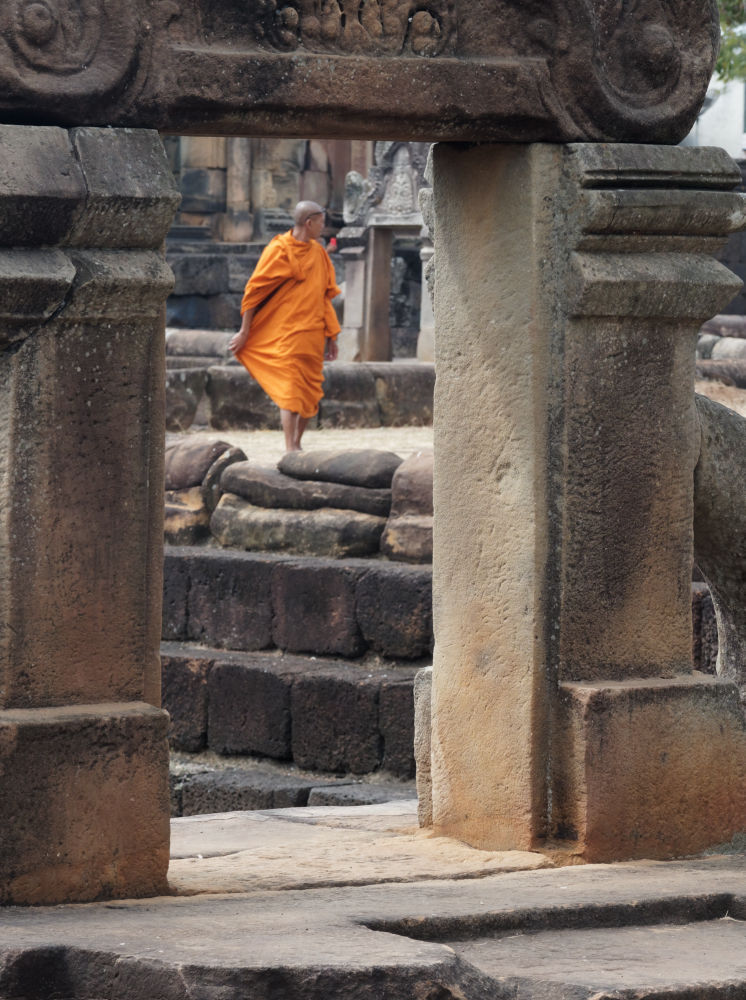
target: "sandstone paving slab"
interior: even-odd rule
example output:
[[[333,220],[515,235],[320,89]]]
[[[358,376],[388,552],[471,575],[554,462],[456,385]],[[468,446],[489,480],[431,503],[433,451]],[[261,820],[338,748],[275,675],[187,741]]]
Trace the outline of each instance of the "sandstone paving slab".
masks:
[[[296,824],[302,827],[322,824],[330,828],[342,827],[392,833],[402,830],[410,832],[416,827],[416,807],[414,800],[392,801],[367,807],[337,806],[298,807],[267,811],[218,813],[207,816],[188,817],[172,822],[171,859],[201,856],[211,857],[234,853],[245,849],[249,837],[255,838],[272,819]],[[297,834],[301,838],[305,835],[302,828]]]
[[[682,861],[594,865],[453,879],[223,895],[201,895],[81,905],[0,910],[0,998],[108,1000],[219,998],[223,1000],[497,1000],[635,1000],[738,998],[746,992],[743,915],[746,911],[746,858],[742,855]],[[259,821],[269,836],[276,812]],[[222,817],[212,817],[213,835]]]
[[[455,945],[456,953],[481,972],[501,981],[500,997],[544,996],[572,1000],[634,999],[684,996],[704,1000],[716,997],[743,996],[746,979],[746,922],[723,915],[719,919],[674,925],[658,924],[652,926],[553,931],[535,934],[512,935],[497,941],[493,936]]]
[[[244,814],[252,819],[243,827],[244,845],[232,853],[191,855],[173,859],[169,873],[169,884],[176,893],[220,893],[365,884],[445,878],[466,878],[501,872],[543,867],[550,863],[543,855],[526,852],[490,852],[478,851],[450,838],[435,837],[416,828],[414,809],[411,810],[412,828],[394,831],[375,831],[292,823],[267,812],[257,821],[254,813]],[[294,857],[294,865],[288,865],[288,857]],[[174,820],[176,830],[180,820]]]

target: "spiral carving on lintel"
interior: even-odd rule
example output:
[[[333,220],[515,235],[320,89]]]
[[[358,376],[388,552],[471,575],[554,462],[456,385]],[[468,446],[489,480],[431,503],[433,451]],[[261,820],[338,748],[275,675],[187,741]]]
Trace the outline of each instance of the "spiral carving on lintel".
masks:
[[[718,41],[718,18],[716,0],[574,0],[555,4],[547,55],[551,78],[563,107],[589,139],[603,139],[621,132],[632,138],[639,128],[641,142],[652,127],[671,121],[673,135],[681,118],[695,119],[714,66]]]
[[[111,92],[130,76],[141,47],[139,5],[118,0],[10,0],[6,9],[2,34],[11,58],[16,80],[24,89],[41,97],[63,97],[101,96]]]

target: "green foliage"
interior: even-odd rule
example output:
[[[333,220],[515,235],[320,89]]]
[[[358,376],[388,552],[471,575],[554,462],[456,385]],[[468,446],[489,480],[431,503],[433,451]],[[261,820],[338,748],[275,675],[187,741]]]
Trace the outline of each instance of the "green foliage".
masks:
[[[721,39],[720,50],[716,66],[716,71],[722,80],[726,82],[738,79],[746,79],[746,0],[718,0],[721,26]]]

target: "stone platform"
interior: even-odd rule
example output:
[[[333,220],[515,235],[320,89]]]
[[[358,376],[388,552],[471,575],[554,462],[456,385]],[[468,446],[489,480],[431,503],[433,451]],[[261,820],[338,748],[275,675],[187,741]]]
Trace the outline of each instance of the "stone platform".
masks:
[[[0,997],[4,1000],[161,1000],[219,997],[223,1000],[523,1000],[706,1000],[746,996],[746,856],[739,853],[678,861],[556,867],[544,854],[483,852],[417,831],[414,800],[362,808],[291,809],[194,817],[172,821],[171,896],[139,901],[0,910]]]

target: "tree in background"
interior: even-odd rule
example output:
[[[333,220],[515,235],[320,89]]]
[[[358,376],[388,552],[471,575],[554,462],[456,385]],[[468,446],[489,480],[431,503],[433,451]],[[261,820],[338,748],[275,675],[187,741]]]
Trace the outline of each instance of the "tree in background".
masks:
[[[746,0],[718,0],[721,26],[721,39],[720,50],[715,70],[723,82],[746,78]]]

